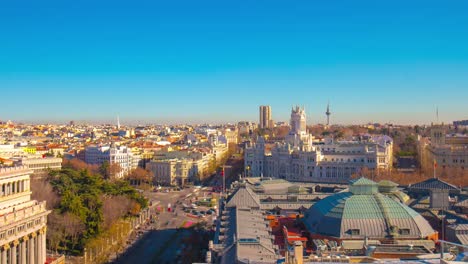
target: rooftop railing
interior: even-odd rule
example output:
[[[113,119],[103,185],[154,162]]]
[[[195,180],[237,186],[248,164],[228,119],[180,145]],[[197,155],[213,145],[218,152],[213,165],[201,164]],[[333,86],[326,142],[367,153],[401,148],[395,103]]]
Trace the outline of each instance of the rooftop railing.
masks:
[[[19,220],[24,219],[37,214],[37,213],[46,211],[46,202],[41,202],[32,206],[24,208],[4,214],[5,215],[0,215],[0,226],[2,227],[10,223],[15,222]]]
[[[0,176],[2,176],[6,175],[23,171],[29,171],[28,167],[26,166],[18,166],[14,167],[0,168]]]

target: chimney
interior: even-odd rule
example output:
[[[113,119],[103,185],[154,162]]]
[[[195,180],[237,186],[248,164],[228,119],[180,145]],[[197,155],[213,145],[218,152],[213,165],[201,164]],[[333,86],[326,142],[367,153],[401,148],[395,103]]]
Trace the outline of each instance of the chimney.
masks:
[[[303,246],[302,242],[298,241],[295,241],[294,244],[294,255],[296,262],[296,264],[303,264]]]

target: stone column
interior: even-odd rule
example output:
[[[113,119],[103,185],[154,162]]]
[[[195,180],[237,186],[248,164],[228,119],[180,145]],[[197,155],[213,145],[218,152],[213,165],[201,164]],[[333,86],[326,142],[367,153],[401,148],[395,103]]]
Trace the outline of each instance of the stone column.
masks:
[[[20,244],[21,249],[20,256],[20,263],[23,264],[27,264],[27,253],[26,249],[29,238],[28,236],[24,236],[22,239],[22,243]]]
[[[37,237],[37,261],[39,264],[43,264],[44,263],[43,258],[43,243],[42,245],[43,238],[42,229],[41,229]]]
[[[35,239],[35,251],[36,263],[41,264],[40,246],[42,238],[41,240],[41,235],[42,234],[38,233]]]
[[[36,235],[34,239],[34,248],[33,246],[34,254],[34,263],[38,263],[40,264],[40,257],[38,247],[39,249],[40,241],[40,234],[36,232],[35,233]]]
[[[8,251],[10,247],[8,244],[4,244],[6,245],[2,246],[1,260],[1,264],[7,264],[7,254],[9,253]]]
[[[37,233],[33,232],[29,241],[28,249],[29,259],[29,264],[33,264],[37,263],[35,261],[35,246],[36,234]]]
[[[47,226],[44,226],[42,229],[43,233],[42,234],[42,260],[41,264],[45,263],[47,258],[47,254],[46,241],[46,236]]]
[[[17,264],[17,250],[19,243],[19,241],[18,240],[14,240],[12,245],[11,252],[11,258],[10,263],[13,264]]]

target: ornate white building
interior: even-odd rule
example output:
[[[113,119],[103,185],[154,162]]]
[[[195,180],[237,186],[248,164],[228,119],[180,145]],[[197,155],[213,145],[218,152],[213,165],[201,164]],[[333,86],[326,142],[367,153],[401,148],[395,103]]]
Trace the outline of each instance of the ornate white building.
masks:
[[[0,256],[0,263],[5,264],[36,264],[45,263],[46,259],[46,231],[47,215],[51,212],[46,209],[46,201],[40,202],[31,199],[30,182],[30,175],[33,171],[26,167],[0,168],[0,243],[1,247]]]
[[[298,106],[294,107],[296,108],[292,108],[290,123],[292,133],[295,134],[301,135],[306,133],[306,117],[305,108],[301,108]]]
[[[107,161],[110,165],[115,164],[119,164],[121,170],[116,176],[117,178],[121,178],[128,174],[131,170],[136,168],[134,160],[136,158],[133,154],[130,149],[125,146],[116,146],[114,143],[109,146],[90,146],[85,149],[85,162],[89,164],[96,164],[100,165]],[[135,163],[138,164],[138,162]]]
[[[245,152],[245,172],[247,176],[261,176],[285,179],[291,181],[320,182],[347,182],[352,174],[357,172],[365,167],[372,170],[379,169],[390,169],[392,162],[393,140],[387,136],[361,136],[358,140],[350,141],[339,141],[327,140],[323,143],[313,143],[313,137],[306,130],[306,117],[304,109],[297,107],[291,112],[291,131],[284,142],[276,142],[270,151],[266,149],[264,139],[260,137],[257,142],[246,147]]]

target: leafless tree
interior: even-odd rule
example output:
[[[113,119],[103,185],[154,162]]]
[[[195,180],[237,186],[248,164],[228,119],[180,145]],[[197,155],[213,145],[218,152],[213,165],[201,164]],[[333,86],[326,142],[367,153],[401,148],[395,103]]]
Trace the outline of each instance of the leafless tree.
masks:
[[[52,209],[56,207],[60,202],[60,199],[58,195],[54,192],[53,188],[49,182],[43,179],[32,179],[31,183],[32,199],[36,200],[40,202],[42,201],[46,201],[47,207],[48,209]]]
[[[131,212],[131,211],[134,206],[135,202],[124,196],[102,196],[103,205],[102,210],[103,210],[104,222],[104,227],[107,228],[111,226],[115,221]]]
[[[62,222],[64,226],[67,236],[69,236],[73,247],[78,243],[78,240],[81,236],[85,230],[85,225],[79,217],[68,212],[63,215],[62,216]]]

